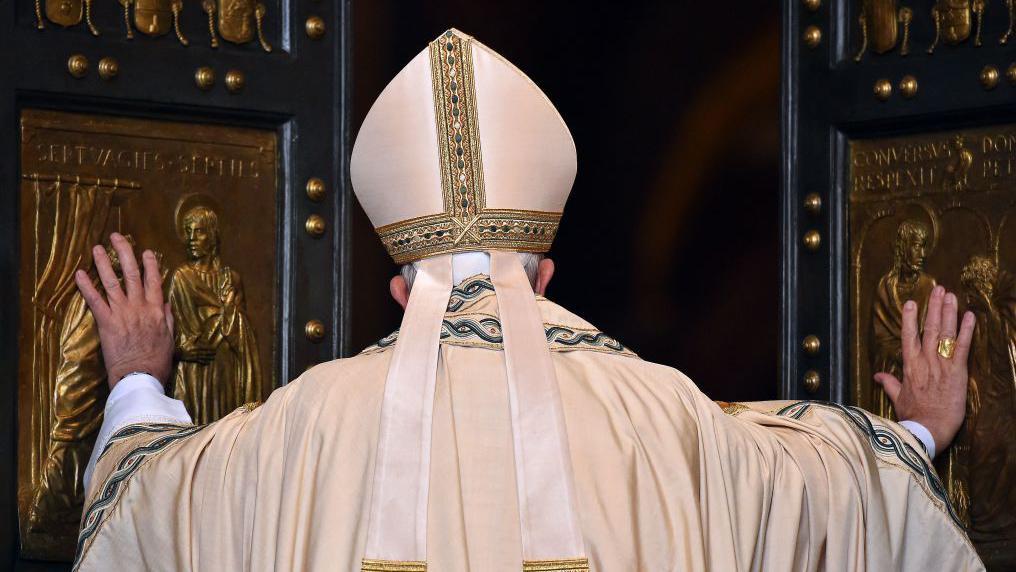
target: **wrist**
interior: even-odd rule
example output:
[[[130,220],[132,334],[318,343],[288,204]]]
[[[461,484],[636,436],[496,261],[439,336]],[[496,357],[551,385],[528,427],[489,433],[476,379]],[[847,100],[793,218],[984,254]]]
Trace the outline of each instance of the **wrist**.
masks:
[[[170,366],[162,367],[154,367],[144,364],[135,363],[133,364],[126,364],[120,367],[112,367],[107,369],[107,378],[110,390],[125,378],[135,374],[143,374],[157,380],[161,385],[165,386],[169,378]]]
[[[911,434],[922,446],[930,458],[934,458],[938,451],[942,450],[938,446],[938,442],[926,425],[922,422],[911,419],[902,420],[898,423]]]
[[[962,423],[953,423],[940,417],[916,416],[907,419],[923,426],[931,436],[935,445],[936,451],[941,452],[950,446],[958,433]]]

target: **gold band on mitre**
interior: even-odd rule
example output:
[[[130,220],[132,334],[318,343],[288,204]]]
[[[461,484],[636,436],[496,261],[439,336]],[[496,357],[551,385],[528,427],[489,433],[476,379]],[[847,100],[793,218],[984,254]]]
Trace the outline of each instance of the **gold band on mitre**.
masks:
[[[389,254],[397,264],[406,264],[432,255],[471,251],[496,250],[509,250],[519,252],[545,253],[549,250],[559,225],[562,213],[501,209],[485,209],[470,217],[456,217],[445,214],[416,218],[375,229]]]
[[[501,250],[540,253],[549,251],[560,222],[562,213],[513,209],[487,209],[486,202],[472,60],[472,48],[469,39],[449,31],[429,44],[444,212],[397,222],[375,229],[389,254],[397,264],[405,264],[433,255],[468,251]]]

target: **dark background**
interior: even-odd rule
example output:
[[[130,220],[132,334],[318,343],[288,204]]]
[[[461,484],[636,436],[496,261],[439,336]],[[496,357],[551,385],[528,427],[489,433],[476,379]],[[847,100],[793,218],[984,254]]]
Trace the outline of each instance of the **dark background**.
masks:
[[[353,134],[385,84],[437,35],[454,26],[494,49],[521,68],[548,94],[571,129],[578,151],[578,175],[551,255],[558,268],[547,295],[629,346],[646,359],[674,366],[691,376],[710,397],[726,400],[776,399],[779,322],[779,24],[778,3],[739,0],[718,5],[708,2],[483,2],[455,0],[421,3],[374,0],[353,5]],[[398,269],[387,256],[362,211],[355,208],[353,234],[352,349],[356,352],[397,327],[402,313],[388,295],[387,281]]]

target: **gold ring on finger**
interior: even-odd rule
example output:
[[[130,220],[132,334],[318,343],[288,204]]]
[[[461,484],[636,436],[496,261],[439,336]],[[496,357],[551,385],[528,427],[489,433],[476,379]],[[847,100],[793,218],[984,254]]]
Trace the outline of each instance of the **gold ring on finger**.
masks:
[[[938,342],[937,352],[939,356],[946,359],[950,359],[953,357],[955,350],[955,345],[956,339],[952,337],[941,337]]]

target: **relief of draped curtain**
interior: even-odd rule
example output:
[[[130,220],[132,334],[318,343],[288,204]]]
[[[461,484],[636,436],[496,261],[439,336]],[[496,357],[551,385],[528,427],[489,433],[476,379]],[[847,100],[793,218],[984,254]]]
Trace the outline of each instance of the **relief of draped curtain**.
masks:
[[[56,413],[60,397],[57,393],[57,375],[62,360],[61,337],[66,312],[76,291],[73,273],[88,262],[92,245],[99,243],[107,222],[115,189],[57,182],[45,189],[36,180],[34,189],[36,201],[35,240],[40,241],[44,235],[41,230],[51,226],[48,253],[41,244],[36,244],[36,269],[41,264],[43,255],[47,257],[42,273],[37,274],[33,299],[35,314],[32,373],[34,389],[31,395],[22,397],[32,400],[31,417],[31,460],[32,483],[39,487],[45,486],[44,476],[57,422]],[[78,429],[95,432],[98,423],[88,423]],[[52,213],[52,220],[40,220],[44,213]],[[86,439],[88,435],[78,432],[73,439]],[[45,515],[40,515],[37,520],[46,521]],[[80,395],[87,400],[95,396]],[[69,403],[71,410],[78,406]]]

